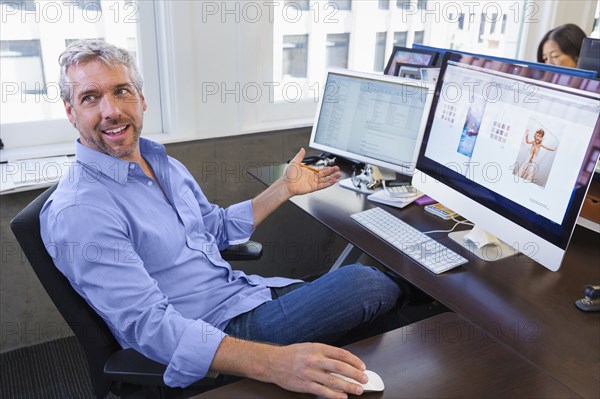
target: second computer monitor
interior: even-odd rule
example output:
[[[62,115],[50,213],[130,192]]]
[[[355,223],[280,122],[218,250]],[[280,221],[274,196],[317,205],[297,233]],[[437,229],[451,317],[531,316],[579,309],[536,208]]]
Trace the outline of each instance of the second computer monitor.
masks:
[[[425,82],[331,68],[327,73],[323,92],[319,104],[310,140],[310,147],[338,155],[350,159],[392,170],[398,173],[409,175],[413,173],[434,92],[434,85]]]
[[[448,53],[441,71],[413,181],[415,187],[477,225],[475,230],[466,237],[468,246],[487,260],[514,255],[516,262],[524,261],[515,255],[520,252],[555,272],[560,267],[600,153],[600,82],[548,72],[541,80],[532,68],[459,53]],[[490,239],[490,233],[513,248],[506,248]],[[464,244],[461,231],[450,235]]]

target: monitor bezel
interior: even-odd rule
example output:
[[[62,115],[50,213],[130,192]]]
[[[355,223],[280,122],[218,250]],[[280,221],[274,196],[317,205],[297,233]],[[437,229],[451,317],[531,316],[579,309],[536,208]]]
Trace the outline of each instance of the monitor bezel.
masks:
[[[469,54],[448,52],[444,57],[444,61],[439,77],[434,100],[431,107],[418,158],[412,185],[488,231],[513,247],[515,242],[521,248],[515,248],[551,270],[556,271],[559,267],[575,227],[586,194],[592,179],[591,175],[586,184],[574,187],[562,224],[556,224],[507,198],[482,186],[477,183],[425,156],[426,151],[449,61],[460,61],[460,58]],[[564,87],[568,91],[581,93],[600,99],[600,94]],[[597,139],[600,131],[600,118],[598,118],[590,141]],[[541,86],[554,88],[558,85],[538,80]],[[496,61],[490,58],[480,56],[479,58]],[[585,166],[581,165],[580,176]]]
[[[414,53],[430,55],[431,57],[428,64],[419,64],[399,63],[407,66],[420,67],[435,66],[438,58],[438,52],[434,51],[418,49],[399,46],[394,46],[394,47],[384,70],[384,75],[389,75],[390,70],[394,62],[396,52],[400,51],[404,51],[408,53]],[[398,76],[397,74],[393,74],[390,76]],[[392,71],[395,73],[396,71]]]
[[[404,175],[411,176],[414,172],[417,158],[419,153],[420,147],[435,89],[435,84],[423,81],[384,75],[368,73],[337,68],[327,68],[323,86],[320,92],[319,100],[313,124],[309,143],[309,147],[339,156],[350,160],[372,165],[387,169]],[[334,74],[402,85],[402,84],[427,88],[423,114],[420,121],[419,130],[416,139],[416,144],[410,162],[404,165],[400,165],[377,159],[323,144],[315,141],[320,117],[324,100],[324,94],[330,74]]]

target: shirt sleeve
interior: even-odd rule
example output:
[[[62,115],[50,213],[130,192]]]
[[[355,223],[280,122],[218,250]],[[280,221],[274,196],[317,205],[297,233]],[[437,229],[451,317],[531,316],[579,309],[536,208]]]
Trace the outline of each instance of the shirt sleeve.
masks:
[[[76,205],[62,210],[57,214],[45,207],[40,215],[42,238],[57,267],[69,280],[73,287],[95,310],[105,321],[123,348],[133,348],[147,357],[167,365],[164,380],[169,387],[185,387],[206,375],[219,345],[226,334],[202,320],[193,320],[185,318],[170,305],[168,299],[145,269],[142,260],[129,240],[126,225],[100,206]]]
[[[219,250],[226,248],[231,245],[243,243],[248,241],[254,230],[253,226],[254,220],[252,201],[248,200],[232,205],[227,208],[221,208],[214,204],[211,204],[198,186],[196,186],[194,192],[195,197],[199,204],[205,228],[210,233],[215,237]]]

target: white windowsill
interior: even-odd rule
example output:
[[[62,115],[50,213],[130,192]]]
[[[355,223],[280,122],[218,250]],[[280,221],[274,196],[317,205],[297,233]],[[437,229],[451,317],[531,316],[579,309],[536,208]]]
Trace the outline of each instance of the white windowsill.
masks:
[[[34,179],[37,183],[22,185],[13,188],[11,183],[6,176],[5,170],[8,163],[24,160],[40,159],[64,156],[69,156],[69,161],[73,161],[75,152],[75,137],[72,141],[48,145],[32,146],[27,146],[0,150],[0,169],[2,176],[2,181],[0,181],[0,195],[10,194],[25,191],[48,187],[60,179],[61,175],[54,179],[45,182],[43,176],[37,176],[40,178]],[[159,143],[164,144],[189,140],[196,139],[196,137],[189,136],[175,136],[167,134],[150,134],[142,136]],[[12,187],[7,190],[6,187]]]

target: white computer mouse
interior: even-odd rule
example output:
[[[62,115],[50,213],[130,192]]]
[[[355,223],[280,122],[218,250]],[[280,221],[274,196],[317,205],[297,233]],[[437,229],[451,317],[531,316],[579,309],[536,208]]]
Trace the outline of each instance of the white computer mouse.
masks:
[[[362,384],[350,378],[334,373],[331,374],[350,382],[357,384],[362,386],[365,393],[372,392],[379,392],[383,391],[385,387],[383,381],[380,376],[376,373],[370,370],[365,370],[364,373],[368,376],[368,381],[366,384]]]

